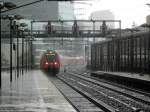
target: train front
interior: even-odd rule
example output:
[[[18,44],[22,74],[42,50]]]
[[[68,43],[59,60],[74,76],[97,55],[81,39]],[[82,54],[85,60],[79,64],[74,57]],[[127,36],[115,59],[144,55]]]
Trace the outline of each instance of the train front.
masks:
[[[59,55],[54,51],[48,51],[43,55],[45,56],[41,58],[43,58],[41,64],[42,62],[42,68],[47,71],[53,74],[55,74],[59,73],[60,66],[60,62]]]

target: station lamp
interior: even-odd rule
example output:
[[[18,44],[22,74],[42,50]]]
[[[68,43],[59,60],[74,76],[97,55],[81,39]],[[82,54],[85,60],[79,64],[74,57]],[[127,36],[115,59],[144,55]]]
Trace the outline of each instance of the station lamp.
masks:
[[[145,4],[149,6],[150,6],[150,3]]]
[[[6,7],[8,9],[15,8],[16,6],[14,3],[10,2],[6,2],[4,3],[4,7]]]
[[[20,15],[16,15],[13,17],[17,20],[25,19],[24,18],[24,17]]]
[[[7,20],[5,19],[14,20],[19,20],[24,19],[24,17],[20,15],[3,15],[2,14],[1,19]]]
[[[21,28],[22,27],[24,27],[29,26],[25,23],[20,23]]]
[[[10,2],[6,2],[0,1],[0,10],[5,9],[3,8],[10,9],[17,7],[16,6],[14,3]]]

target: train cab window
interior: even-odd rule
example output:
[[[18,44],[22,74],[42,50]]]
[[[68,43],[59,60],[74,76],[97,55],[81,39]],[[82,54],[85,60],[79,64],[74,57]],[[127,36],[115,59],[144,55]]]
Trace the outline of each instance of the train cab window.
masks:
[[[47,56],[46,56],[48,61],[55,61],[56,59],[56,54],[47,54]]]

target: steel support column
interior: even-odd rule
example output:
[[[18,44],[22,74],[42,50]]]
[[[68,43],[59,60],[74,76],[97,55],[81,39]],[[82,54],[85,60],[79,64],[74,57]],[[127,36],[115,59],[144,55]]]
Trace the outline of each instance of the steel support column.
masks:
[[[19,35],[18,26],[16,26],[17,38],[17,77],[19,77]]]
[[[0,72],[1,70],[2,65],[1,60],[2,56],[1,55],[1,35],[2,37],[1,32],[1,7],[0,9],[0,58],[1,56],[0,61]],[[1,88],[1,71],[0,73],[0,90]]]
[[[13,30],[12,21],[14,20],[10,19],[10,82],[12,82],[12,46],[13,36],[12,31]]]
[[[131,31],[131,35],[130,48],[130,71],[133,72],[134,70],[133,71],[134,66],[133,68],[134,63],[133,65],[134,61],[134,42],[133,37],[134,39],[133,35],[133,31]]]
[[[23,31],[21,31],[22,41],[22,76],[24,72],[24,40]]]
[[[93,21],[93,33],[95,33],[95,21]],[[95,42],[95,36],[93,37],[94,39],[94,44]]]
[[[31,50],[30,51],[31,47],[31,42],[29,38],[28,45],[28,70],[30,70],[30,66],[31,62],[30,60],[31,58],[31,54],[30,56]]]
[[[27,51],[28,53],[27,48],[27,40],[25,41],[26,43],[26,72],[28,69],[28,64],[27,66],[28,62],[28,55]]]
[[[148,44],[148,73],[150,73],[150,23],[149,25],[149,31]]]
[[[32,70],[32,65],[33,61],[32,63],[33,59],[32,60],[33,56],[33,53],[32,55],[33,49],[33,44],[31,39],[31,41],[30,44],[31,42],[30,47],[30,52],[31,50],[30,55],[30,67]]]
[[[33,46],[31,42],[31,67],[33,70],[33,62],[34,64],[33,59]],[[31,39],[33,39],[33,22],[31,20]],[[51,32],[50,31],[50,33],[51,33]]]

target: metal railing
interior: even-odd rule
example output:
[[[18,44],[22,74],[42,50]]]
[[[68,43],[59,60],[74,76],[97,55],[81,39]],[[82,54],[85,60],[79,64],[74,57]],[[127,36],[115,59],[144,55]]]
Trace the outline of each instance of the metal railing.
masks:
[[[91,64],[90,66],[94,69],[108,71],[114,71],[129,72],[146,73],[150,73],[150,54],[149,56],[150,50],[150,32],[140,33],[134,35],[133,31],[129,37],[129,35],[123,38],[117,39],[112,40],[99,43],[93,44],[91,48]]]

